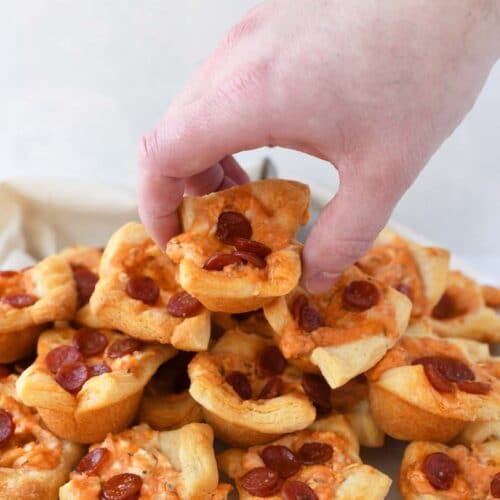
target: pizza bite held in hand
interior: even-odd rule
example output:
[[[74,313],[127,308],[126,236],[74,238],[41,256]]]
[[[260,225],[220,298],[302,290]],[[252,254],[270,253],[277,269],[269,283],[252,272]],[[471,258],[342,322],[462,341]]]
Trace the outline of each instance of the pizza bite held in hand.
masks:
[[[264,307],[264,313],[275,333],[275,338],[285,358],[307,371],[320,371],[332,388],[337,388],[375,365],[398,340],[406,328],[410,316],[411,302],[407,297],[389,286],[384,285],[363,273],[358,267],[354,266],[343,272],[331,290],[321,294],[312,295],[298,288],[286,297],[281,297]]]
[[[104,252],[101,262],[100,277],[90,301],[91,309],[99,321],[109,328],[117,329],[142,340],[169,343],[180,349],[193,351],[206,350],[210,336],[210,314],[199,301],[180,288],[176,280],[177,267],[150,238],[141,224],[135,223],[128,223],[116,232],[111,238]]]
[[[200,197],[185,197],[180,208],[181,234],[171,239],[167,246],[167,253],[172,260],[179,264],[179,282],[184,289],[199,300],[211,311],[237,313],[255,310],[277,297],[287,294],[297,285],[301,272],[300,253],[301,245],[295,241],[297,230],[308,221],[309,188],[303,184],[291,181],[274,179],[250,183]]]
[[[144,344],[138,340],[114,331],[83,328],[77,330],[67,327],[58,327],[43,333],[38,340],[38,356],[34,363],[23,372],[17,382],[17,392],[22,402],[37,409],[47,427],[58,436],[78,443],[90,443],[103,439],[108,432],[117,432],[129,425],[135,416],[139,407],[144,387],[160,365],[176,353],[171,346],[156,344]]]

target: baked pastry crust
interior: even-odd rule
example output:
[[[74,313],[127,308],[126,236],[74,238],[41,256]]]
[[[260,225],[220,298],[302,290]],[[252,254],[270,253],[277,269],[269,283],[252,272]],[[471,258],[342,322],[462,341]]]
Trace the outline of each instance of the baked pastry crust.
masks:
[[[280,396],[269,399],[242,399],[225,379],[225,375],[233,371],[238,371],[247,376],[252,386],[254,394],[258,394],[269,379],[259,375],[256,360],[259,353],[265,348],[272,345],[271,341],[257,335],[249,334],[236,329],[227,332],[220,338],[210,352],[198,353],[191,362],[188,369],[191,382],[189,393],[202,406],[205,419],[214,429],[216,436],[231,445],[240,446],[268,442],[280,435],[308,427],[315,420],[316,410],[300,387],[302,374],[293,366],[288,365],[280,376],[285,384],[284,390]]]
[[[431,317],[433,329],[438,335],[445,337],[461,337],[488,342],[500,342],[500,317],[495,310],[486,305],[480,286],[469,277],[458,271],[449,271],[447,286],[442,299],[432,312]]]
[[[487,345],[476,342],[453,339],[441,339],[428,333],[424,327],[420,334],[415,324],[392,350],[368,373],[370,406],[374,419],[382,430],[394,438],[404,440],[429,440],[447,442],[460,433],[468,422],[495,420],[500,419],[500,381],[488,366],[488,362],[494,360],[489,354]],[[451,392],[439,392],[431,384],[421,364],[411,365],[414,359],[435,355],[445,357],[451,357],[466,363],[473,372],[477,381],[490,384],[491,388],[487,394],[474,394],[455,389]]]
[[[53,321],[72,319],[76,308],[76,290],[70,267],[64,259],[58,256],[50,256],[30,268],[16,272],[0,272],[0,298],[13,294],[28,294],[33,295],[38,299],[34,304],[21,308],[17,308],[0,301],[0,334],[11,334]]]
[[[0,407],[10,413],[16,426],[14,433],[8,442],[3,444],[0,450],[0,498],[18,500],[56,500],[58,496],[58,489],[65,482],[70,471],[83,454],[83,448],[76,444],[61,440],[45,429],[39,417],[34,410],[23,405],[16,397],[15,391],[16,375],[10,375],[0,381]]]
[[[382,500],[387,495],[392,481],[388,476],[370,466],[363,464],[358,456],[359,446],[356,437],[345,418],[341,416],[336,416],[318,420],[309,429],[292,433],[268,444],[286,446],[295,453],[303,443],[310,442],[317,442],[330,445],[333,449],[333,455],[331,459],[320,465],[304,465],[290,479],[306,483],[316,494],[319,500],[348,500],[359,499]],[[219,466],[227,475],[235,480],[241,500],[257,500],[262,497],[255,496],[244,489],[239,480],[244,474],[254,468],[265,466],[260,454],[266,445],[262,446],[253,446],[248,449],[231,449],[221,453],[218,457]],[[282,499],[281,493],[265,497],[274,500]]]
[[[23,372],[17,382],[17,392],[22,402],[37,409],[45,424],[53,433],[63,438],[80,443],[90,443],[103,439],[108,432],[118,432],[131,423],[138,410],[144,387],[160,365],[175,354],[175,350],[170,346],[155,344],[143,345],[140,350],[112,360],[107,354],[86,359],[89,364],[96,364],[103,360],[112,368],[111,372],[89,378],[75,396],[61,387],[46,366],[45,357],[53,348],[63,345],[71,345],[75,330],[67,327],[59,327],[45,332],[40,336],[38,344],[38,356],[34,363]],[[102,330],[109,343],[126,338],[123,334],[107,330]]]
[[[234,313],[256,310],[275,298],[289,293],[297,284],[301,274],[300,253],[301,246],[294,240],[297,230],[308,221],[309,189],[306,185],[292,181],[272,179],[247,184],[197,198],[185,197],[179,209],[183,233],[171,239],[167,246],[167,253],[172,260],[179,264],[179,282],[184,289],[197,298],[210,310]],[[264,244],[273,251],[266,258],[266,266],[262,269],[246,264],[234,264],[225,266],[221,271],[207,270],[203,267],[208,258],[218,252],[234,250],[232,246],[223,243],[215,236],[219,214],[227,211],[235,211],[246,216],[251,224],[253,232],[252,239]]]
[[[185,318],[174,317],[166,310],[169,299],[181,289],[176,281],[177,268],[152,240],[140,223],[128,223],[117,231],[110,239],[102,257],[100,271],[100,278],[90,302],[91,308],[97,319],[107,326],[124,332],[131,336],[147,341],[157,341],[161,343],[169,343],[180,349],[194,351],[207,350],[210,334],[210,313],[204,309],[197,315]],[[136,275],[147,276],[155,281],[160,290],[159,297],[154,305],[149,305],[128,295],[126,289],[129,279]]]
[[[483,298],[487,306],[496,309],[500,309],[500,288],[489,285],[483,285],[481,288]]]
[[[434,500],[445,499],[494,500],[489,487],[495,474],[500,473],[500,441],[493,441],[479,445],[475,445],[470,449],[461,445],[450,447],[434,442],[417,441],[408,445],[404,454],[400,472],[399,487],[405,500]],[[433,453],[444,453],[457,463],[457,473],[449,489],[443,490],[435,489],[430,483],[423,470],[423,463],[426,457]]]
[[[386,285],[394,287],[407,295],[412,301],[412,317],[416,318],[429,314],[442,295],[446,287],[449,261],[450,256],[448,251],[438,247],[426,247],[404,238],[389,228],[384,228],[375,240],[373,248],[366,253],[357,263],[362,270]]]
[[[276,333],[275,338],[285,357],[306,371],[320,371],[332,388],[340,387],[353,378],[374,366],[397,341],[407,327],[411,308],[411,304],[408,298],[391,287],[379,283],[354,266],[344,272],[330,291],[317,295],[310,295],[298,288],[288,296],[279,298],[264,307],[265,316]],[[369,282],[379,290],[380,298],[377,304],[365,311],[353,311],[345,309],[342,304],[342,292],[354,281]],[[325,325],[309,332],[302,330],[299,321],[291,314],[298,295],[303,295],[317,308],[324,318]],[[351,362],[356,358],[356,363]]]
[[[96,474],[90,475],[83,473],[73,472],[70,477],[70,481],[60,489],[60,500],[99,500],[102,482],[117,474],[130,473],[139,475],[143,481],[139,500],[160,500],[174,497],[183,500],[224,500],[232,489],[230,485],[219,483],[217,465],[213,448],[213,432],[207,424],[192,423],[174,431],[157,432],[151,429],[144,423],[116,435],[108,435],[102,443],[91,446],[90,450],[97,448],[106,448],[109,454],[108,458],[99,468]]]

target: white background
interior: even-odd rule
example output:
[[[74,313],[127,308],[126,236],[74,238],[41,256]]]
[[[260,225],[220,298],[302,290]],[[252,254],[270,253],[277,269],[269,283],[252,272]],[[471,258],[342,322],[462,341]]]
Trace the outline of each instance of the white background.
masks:
[[[0,24],[0,178],[23,175],[68,177],[133,190],[135,182],[135,148],[139,136],[154,124],[193,70],[220,40],[227,29],[255,2],[248,0],[17,0],[13,2],[2,1]],[[474,266],[498,280],[500,275],[500,65],[497,64],[473,111],[434,157],[427,168],[394,212],[396,219],[471,261]],[[242,161],[253,163],[264,154],[270,154],[280,167],[283,176],[314,182],[335,192],[337,180],[332,168],[318,160],[290,151],[275,150],[247,152],[239,156]]]

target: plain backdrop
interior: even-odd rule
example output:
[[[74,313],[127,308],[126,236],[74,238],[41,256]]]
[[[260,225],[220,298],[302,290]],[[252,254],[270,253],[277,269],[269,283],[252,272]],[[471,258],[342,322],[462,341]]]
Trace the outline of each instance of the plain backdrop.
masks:
[[[138,138],[156,122],[193,70],[210,52],[221,39],[224,33],[255,2],[248,0],[17,0],[13,2],[3,1],[0,21],[0,179],[22,175],[53,176],[104,184],[131,191],[135,189],[135,151]],[[497,64],[472,112],[439,151],[396,209],[396,219],[467,259],[478,269],[498,279],[500,274],[500,64]],[[328,164],[296,152],[275,149],[246,152],[238,156],[243,163],[254,163],[264,155],[271,155],[279,167],[281,175],[318,184],[334,193],[337,187],[337,174]]]

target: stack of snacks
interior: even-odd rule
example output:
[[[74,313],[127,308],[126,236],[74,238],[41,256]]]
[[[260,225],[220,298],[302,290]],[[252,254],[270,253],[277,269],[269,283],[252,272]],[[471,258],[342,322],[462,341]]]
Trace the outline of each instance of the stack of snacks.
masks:
[[[310,294],[299,286],[301,245],[294,238],[308,217],[309,189],[298,182],[268,179],[197,198],[185,198],[179,212],[182,232],[170,241],[165,252],[154,244],[142,225],[132,222],[117,230],[104,249],[73,246],[25,271],[0,271],[0,363],[0,430],[0,498],[103,500],[220,500],[231,498],[232,485],[221,483],[217,466],[235,482],[234,494],[243,499],[323,500],[382,499],[389,493],[391,478],[360,460],[359,446],[382,447],[385,434],[409,442],[401,468],[400,489],[406,499],[500,499],[500,360],[492,355],[486,342],[500,339],[499,291],[448,269],[449,254],[445,250],[418,245],[386,229],[378,237],[374,246],[325,293]],[[226,446],[234,446],[215,457],[214,435]]]

